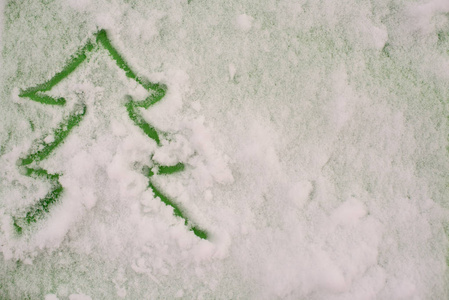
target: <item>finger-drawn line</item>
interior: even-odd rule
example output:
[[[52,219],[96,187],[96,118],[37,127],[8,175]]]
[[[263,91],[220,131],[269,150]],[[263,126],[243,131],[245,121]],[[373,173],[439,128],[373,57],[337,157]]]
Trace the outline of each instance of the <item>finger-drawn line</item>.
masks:
[[[88,41],[85,46],[78,50],[63,69],[45,82],[21,91],[18,96],[47,105],[65,106],[66,102],[65,98],[55,98],[44,94],[75,71],[77,67],[87,60],[90,52],[96,51],[101,47],[106,50],[118,67],[124,71],[127,77],[134,80],[145,88],[150,94],[144,100],[136,101],[130,96],[126,96],[127,101],[125,105],[129,118],[150,138],[156,142],[159,147],[161,143],[158,131],[144,119],[140,111],[142,109],[147,109],[162,99],[165,95],[167,87],[163,84],[153,83],[137,75],[126,62],[112,44],[105,30],[100,30],[95,35],[94,41]],[[59,180],[60,174],[52,174],[38,166],[39,162],[47,158],[67,137],[73,129],[80,124],[86,114],[87,108],[85,104],[79,104],[73,113],[61,122],[53,132],[53,141],[47,143],[42,139],[38,140],[28,155],[17,162],[19,168],[23,169],[25,176],[50,182],[52,187],[48,194],[23,212],[22,216],[13,216],[14,226],[18,234],[22,234],[25,228],[43,218],[59,200],[65,190]],[[173,208],[174,215],[184,220],[185,225],[198,237],[202,239],[208,239],[208,233],[193,225],[181,208],[173,201],[164,195],[152,182],[153,171],[149,171],[145,174],[149,179],[148,187],[152,190],[156,198],[160,199],[165,204]],[[158,166],[158,175],[167,175],[184,170],[184,164],[180,163],[173,166]]]

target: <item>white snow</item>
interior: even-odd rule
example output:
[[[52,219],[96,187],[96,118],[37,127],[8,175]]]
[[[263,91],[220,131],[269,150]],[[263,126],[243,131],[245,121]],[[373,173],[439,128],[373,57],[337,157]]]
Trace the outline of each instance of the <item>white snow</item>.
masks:
[[[231,63],[232,64],[229,64],[228,68],[229,72],[229,76],[230,80],[234,80],[234,78],[236,74],[236,69],[235,65]]]
[[[254,18],[245,14],[242,14],[236,17],[236,24],[237,28],[245,32],[249,31],[251,29]]]
[[[69,296],[69,300],[91,300],[93,299],[89,296],[82,294],[72,294]]]
[[[92,0],[67,0],[68,5],[72,8],[79,11],[85,11],[88,7],[91,1]]]
[[[449,1],[437,0],[361,2],[350,0],[336,2],[302,1],[155,1],[150,5],[144,1],[27,1],[0,3],[0,42],[2,46],[0,104],[0,260],[0,298],[11,299],[173,299],[448,299],[447,253],[448,145],[449,54]],[[61,70],[71,55],[100,29],[106,29],[113,44],[135,72],[145,79],[167,85],[166,97],[148,109],[138,109],[144,119],[160,132],[160,146],[131,121],[125,106],[128,95],[137,101],[147,98],[149,92],[123,72],[101,47],[88,55],[86,62],[46,94],[67,99],[67,106],[49,106],[19,96],[22,90],[43,82]],[[59,175],[64,192],[59,202],[20,235],[14,230],[14,217],[47,195],[53,183],[26,175],[26,169],[17,165],[38,140],[49,145],[58,139],[52,130],[82,103],[88,107],[84,119],[46,159],[29,165]],[[149,188],[149,179],[144,174],[145,167],[156,173],[164,167],[184,163],[183,172],[151,177],[151,183],[179,207],[191,223],[187,224]],[[208,240],[200,239],[188,229],[194,225],[209,232]]]

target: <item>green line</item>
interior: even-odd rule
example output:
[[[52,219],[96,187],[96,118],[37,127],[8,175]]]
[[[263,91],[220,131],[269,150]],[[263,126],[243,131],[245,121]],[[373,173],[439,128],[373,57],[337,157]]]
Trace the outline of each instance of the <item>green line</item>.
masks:
[[[111,56],[116,62],[118,67],[119,67],[123,70],[124,70],[127,77],[135,80],[140,84],[144,87],[144,85],[134,72],[131,69],[122,57],[118,52],[112,45],[109,39],[105,30],[100,30],[96,35],[98,43],[102,44],[104,48],[108,51]]]
[[[145,99],[143,101],[135,102],[135,105],[146,109],[153,105],[159,101],[165,96],[167,87],[165,85],[161,84],[151,84],[151,90],[154,92],[151,94]]]
[[[37,92],[43,92],[48,91],[57,84],[61,81],[67,77],[87,58],[86,53],[93,49],[93,44],[89,41],[69,62],[63,70],[55,74],[52,78],[45,82],[41,84],[31,88],[25,90],[18,96],[24,97],[28,94],[33,94]]]
[[[20,234],[23,230],[24,225],[30,225],[36,222],[44,217],[44,213],[49,213],[50,208],[56,203],[57,203],[61,195],[62,195],[63,189],[62,185],[58,181],[58,183],[54,189],[48,193],[45,197],[41,199],[35,204],[28,209],[25,217],[20,218],[15,218],[14,221],[15,226]],[[22,224],[22,226],[19,225]]]
[[[54,141],[50,143],[42,143],[37,147],[42,146],[44,147],[42,149],[30,154],[26,157],[21,160],[19,164],[23,166],[28,165],[34,162],[40,161],[48,157],[55,148],[64,141],[64,140],[69,134],[72,129],[80,123],[84,116],[86,112],[86,105],[82,104],[82,110],[75,113],[71,115],[65,120],[59,124],[58,128],[53,132],[54,137]]]
[[[157,175],[167,175],[182,171],[185,169],[185,165],[181,162],[175,165],[171,166],[161,166],[154,162],[154,167],[157,167]],[[148,168],[150,167],[146,166],[143,169],[143,174],[148,177],[151,177],[156,174],[153,172],[153,168]]]
[[[22,233],[25,226],[34,223],[38,220],[43,218],[45,213],[49,213],[50,208],[58,201],[63,192],[63,188],[59,181],[59,174],[49,174],[46,170],[42,169],[36,169],[26,168],[26,175],[32,177],[42,177],[47,179],[51,181],[53,188],[45,197],[41,199],[36,203],[27,209],[25,216],[21,217],[14,217],[14,226],[18,234]]]
[[[34,101],[45,104],[54,105],[65,105],[67,101],[63,98],[56,98],[56,99],[47,95],[41,94],[37,94],[37,92],[31,92],[27,93],[22,93],[18,96],[22,97],[26,97]]]
[[[22,234],[24,226],[34,223],[43,218],[45,213],[49,213],[50,207],[57,203],[63,192],[63,188],[59,180],[60,174],[50,174],[46,169],[25,167],[25,175],[29,177],[38,178],[43,178],[50,181],[54,188],[43,198],[27,209],[26,215],[23,217],[14,217],[14,227],[18,234]],[[83,118],[86,112],[86,106],[83,104],[81,112],[78,110],[67,118],[67,119],[60,123],[57,129],[53,133],[55,137],[53,143],[45,144],[43,149],[29,155],[25,158],[19,161],[19,166],[26,166],[30,164],[44,159],[49,156],[54,149],[63,142],[73,128],[79,124]],[[37,146],[44,146],[42,144]]]
[[[184,215],[182,211],[177,204],[176,204],[158,190],[150,180],[149,183],[149,187],[153,192],[155,196],[156,197],[157,197],[165,204],[172,207],[174,215],[184,220],[184,225],[188,226],[190,222],[189,221]],[[196,227],[190,227],[190,230],[198,237],[202,239],[207,239],[208,236],[206,232]]]
[[[158,134],[154,127],[153,127],[143,119],[142,115],[138,111],[137,107],[134,101],[131,100],[125,104],[125,106],[127,110],[129,118],[135,123],[135,125],[142,129],[146,135],[152,139],[159,145],[160,145],[160,139]]]
[[[183,163],[178,163],[178,164],[171,166],[159,166],[158,174],[164,175],[171,174],[178,172],[183,171],[185,167]]]
[[[149,183],[149,188],[151,188],[157,198],[158,196],[162,202],[167,205],[172,207],[174,212],[174,215],[183,219],[184,219],[185,223],[186,226],[188,222],[187,220],[184,216],[179,207],[173,202],[164,195],[153,185],[151,181]]]
[[[45,177],[45,178],[53,181],[57,181],[58,180],[60,175],[58,174],[52,174],[48,173],[48,171],[44,169],[41,169],[25,168],[26,172],[25,175],[30,177],[34,176],[35,177]]]
[[[192,227],[191,229],[196,236],[202,239],[208,240],[208,236],[207,232],[196,227]]]

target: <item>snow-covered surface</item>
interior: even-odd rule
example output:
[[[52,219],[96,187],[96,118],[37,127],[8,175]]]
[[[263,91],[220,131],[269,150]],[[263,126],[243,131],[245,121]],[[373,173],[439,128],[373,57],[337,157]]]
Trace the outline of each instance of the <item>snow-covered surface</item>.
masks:
[[[180,1],[36,1],[13,1],[0,5],[1,36],[0,163],[0,299],[292,299],[445,299],[449,298],[447,265],[448,241],[445,229],[448,223],[448,200],[449,2],[444,0],[422,1],[208,1],[202,0]],[[19,97],[19,91],[43,82],[62,69],[70,56],[100,29],[106,29],[115,47],[134,69],[153,82],[162,82],[168,86],[166,97],[142,113],[145,119],[167,135],[160,148],[129,120],[124,105],[124,96],[143,97],[146,92],[120,70],[102,49],[48,94],[68,99],[67,107],[48,106]],[[16,163],[40,137],[51,144],[53,130],[80,100],[88,106],[88,113],[82,122],[41,166],[53,173],[60,173],[65,195],[46,217],[19,237],[14,231],[12,219],[15,213],[44,197],[49,190],[49,184],[23,175]],[[211,234],[207,241],[196,237],[173,212],[172,208],[155,198],[139,168],[154,161],[164,166],[185,162],[185,171],[155,178],[157,185],[187,212],[188,216]]]

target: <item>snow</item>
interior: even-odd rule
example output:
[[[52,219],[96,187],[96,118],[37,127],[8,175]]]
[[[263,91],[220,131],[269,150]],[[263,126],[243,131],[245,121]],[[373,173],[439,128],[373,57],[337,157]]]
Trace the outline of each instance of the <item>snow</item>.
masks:
[[[165,1],[80,1],[14,1],[0,5],[1,82],[0,97],[0,299],[12,299],[226,299],[448,299],[447,257],[448,175],[449,21],[449,2],[437,0],[363,2],[350,0],[336,2],[302,1]],[[45,94],[68,100],[65,106],[46,105],[20,96],[22,91],[47,80],[63,69],[69,58],[101,29],[106,29],[112,44],[139,78],[168,86],[164,98],[148,108],[135,108],[143,120],[159,130],[160,144],[146,135],[129,116],[126,106],[129,100],[142,101],[149,93],[144,85],[126,75],[105,49],[97,45],[77,69]],[[19,235],[13,219],[45,196],[56,183],[27,173],[29,168],[59,175],[58,181],[65,191],[58,202]],[[53,130],[83,104],[88,108],[81,122],[47,158],[23,166],[23,159],[31,149],[44,149],[59,139]],[[149,185],[150,181],[161,193],[176,204],[188,220],[187,224]],[[163,175],[164,167],[183,163],[183,171]],[[208,232],[208,239],[200,239],[191,229],[192,225]]]
[[[69,300],[91,300],[93,299],[89,296],[82,294],[72,294],[69,296]]]
[[[237,16],[236,20],[236,24],[237,28],[245,32],[249,31],[251,29],[253,20],[254,20],[252,17],[245,14],[240,14],[242,15]]]

